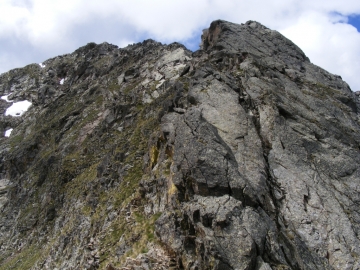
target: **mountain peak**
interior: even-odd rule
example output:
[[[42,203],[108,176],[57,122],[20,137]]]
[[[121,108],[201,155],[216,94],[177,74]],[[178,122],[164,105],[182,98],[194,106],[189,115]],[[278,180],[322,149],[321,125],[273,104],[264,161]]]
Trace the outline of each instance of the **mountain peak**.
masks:
[[[165,45],[150,39],[122,48],[106,43],[89,43],[72,53],[48,59],[43,63],[29,65],[0,75],[0,191],[0,269],[298,269],[356,269],[360,267],[360,231],[358,210],[360,173],[360,110],[359,93],[353,93],[342,79],[311,63],[297,46],[279,33],[252,20],[240,25],[217,19],[203,32],[201,49],[193,53],[177,42]],[[26,111],[9,113],[11,107],[19,102],[28,106]]]
[[[202,37],[201,48],[206,50],[211,49],[226,50],[239,53],[248,53],[260,58],[269,57],[284,59],[285,58],[291,57],[301,61],[308,61],[308,59],[301,49],[297,47],[294,43],[276,31],[270,29],[255,21],[248,21],[244,24],[237,24],[221,20],[217,20],[212,22],[209,28],[204,30]]]

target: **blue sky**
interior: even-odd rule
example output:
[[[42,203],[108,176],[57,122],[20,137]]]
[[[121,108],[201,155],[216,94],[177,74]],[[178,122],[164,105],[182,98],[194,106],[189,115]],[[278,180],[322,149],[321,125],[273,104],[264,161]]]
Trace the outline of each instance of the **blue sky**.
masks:
[[[243,23],[249,20],[255,20],[272,29],[277,30],[293,41],[305,52],[312,62],[342,77],[354,91],[360,89],[360,81],[357,74],[360,69],[360,0],[329,0],[325,1],[303,0],[251,0],[171,0],[108,0],[104,1],[88,0],[0,0],[0,73],[32,63],[37,63],[61,54],[70,53],[89,42],[101,43],[105,41],[121,47],[150,38],[164,43],[181,42],[191,50],[198,49],[201,33],[213,20],[222,19],[237,23]]]
[[[348,23],[352,25],[356,28],[357,28],[357,31],[360,32],[360,15],[351,15],[353,16],[349,16],[348,19]]]

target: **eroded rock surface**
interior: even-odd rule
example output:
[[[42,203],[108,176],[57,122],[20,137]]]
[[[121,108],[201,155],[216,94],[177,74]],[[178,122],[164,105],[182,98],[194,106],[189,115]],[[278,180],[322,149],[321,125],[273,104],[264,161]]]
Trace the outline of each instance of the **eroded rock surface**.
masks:
[[[70,54],[44,61],[45,67],[35,64],[0,75],[0,96],[9,95],[13,101],[30,100],[33,104],[25,114],[17,118],[3,115],[9,104],[0,99],[0,132],[13,127],[10,137],[1,138],[0,159],[0,263],[7,269],[257,269],[360,269],[359,209],[360,165],[360,99],[339,76],[331,74],[313,64],[297,46],[277,32],[253,21],[240,25],[218,20],[203,32],[201,50],[192,53],[180,44],[165,45],[149,40],[120,49],[113,45],[91,43]]]
[[[250,269],[270,267],[274,269],[355,269],[359,267],[358,208],[357,204],[360,176],[359,165],[359,104],[356,100],[355,95],[341,79],[313,65],[299,48],[281,35],[255,22],[249,22],[242,26],[216,20],[204,33],[202,48],[210,61],[199,66],[194,73],[187,97],[191,106],[184,114],[172,113],[163,117],[163,135],[166,141],[166,149],[172,149],[171,179],[177,190],[181,203],[176,206],[182,214],[176,215],[171,210],[161,216],[158,222],[157,232],[161,240],[179,252],[179,258],[185,268]]]

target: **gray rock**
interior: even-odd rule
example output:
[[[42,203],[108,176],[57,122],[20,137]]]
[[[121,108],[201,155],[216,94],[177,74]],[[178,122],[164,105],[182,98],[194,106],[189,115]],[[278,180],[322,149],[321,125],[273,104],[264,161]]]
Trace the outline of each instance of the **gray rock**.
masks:
[[[255,22],[237,25],[222,21],[216,21],[204,32],[202,48],[212,57],[216,57],[217,67],[198,67],[195,74],[196,84],[189,89],[188,100],[193,106],[182,116],[171,117],[165,116],[162,121],[167,125],[176,127],[169,134],[168,146],[173,144],[174,153],[172,169],[173,175],[172,181],[177,188],[177,196],[187,203],[179,206],[183,214],[176,218],[164,216],[157,230],[160,238],[170,246],[170,237],[163,233],[166,218],[170,224],[177,219],[185,221],[188,229],[172,227],[180,235],[173,249],[187,255],[187,269],[199,265],[205,269],[212,260],[217,262],[216,269],[229,268],[243,269],[248,268],[268,269],[272,266],[307,269],[352,269],[360,263],[357,256],[359,244],[357,225],[353,218],[358,215],[356,209],[348,206],[358,198],[357,193],[350,190],[348,185],[357,186],[359,181],[359,132],[358,103],[347,85],[339,78],[313,65],[299,48],[281,35]],[[241,202],[247,211],[241,210],[241,225],[250,236],[251,241],[243,240],[238,250],[248,250],[249,254],[227,249],[238,246],[230,236],[242,231],[235,221],[222,218],[221,239],[216,240],[216,215],[208,213],[206,209],[220,205],[213,197],[226,195]],[[202,243],[207,239],[214,244],[206,243],[217,252],[202,251],[198,243]],[[207,197],[198,209],[186,213],[188,207],[198,205],[198,195]],[[217,74],[216,68],[230,71],[227,81]],[[193,244],[193,251],[184,249],[190,238]],[[225,216],[232,212],[222,211]],[[216,261],[217,256],[223,259]],[[247,260],[239,258],[246,256]],[[244,265],[237,265],[241,261]]]
[[[277,32],[253,21],[240,25],[218,20],[203,32],[201,50],[192,53],[179,43],[165,45],[149,40],[120,49],[113,45],[90,43],[70,54],[46,60],[46,68],[35,64],[0,74],[0,95],[9,95],[14,100],[31,100],[34,106],[22,117],[14,119],[3,115],[9,103],[0,100],[0,132],[14,127],[12,137],[0,139],[0,258],[3,268],[60,269],[285,269],[360,269],[360,215],[359,211],[360,151],[360,109],[359,92],[354,93],[342,79],[314,65],[297,46]],[[67,78],[64,85],[58,84],[59,78]]]

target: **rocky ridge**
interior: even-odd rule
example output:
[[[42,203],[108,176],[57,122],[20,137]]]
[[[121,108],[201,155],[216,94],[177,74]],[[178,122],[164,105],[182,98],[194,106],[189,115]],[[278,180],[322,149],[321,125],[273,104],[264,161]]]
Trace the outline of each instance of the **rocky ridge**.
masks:
[[[0,75],[0,95],[14,101],[29,100],[34,105],[20,117],[4,116],[9,103],[0,98],[0,133],[13,128],[11,135],[0,139],[0,269],[290,269],[360,269],[359,211],[360,153],[360,109],[359,92],[354,93],[342,79],[312,64],[300,48],[277,32],[253,21],[240,25],[218,20],[204,31],[200,50],[193,53],[177,42],[166,46],[151,39],[122,49],[113,45],[90,43],[71,54],[56,57],[45,61],[42,66],[34,64]]]

